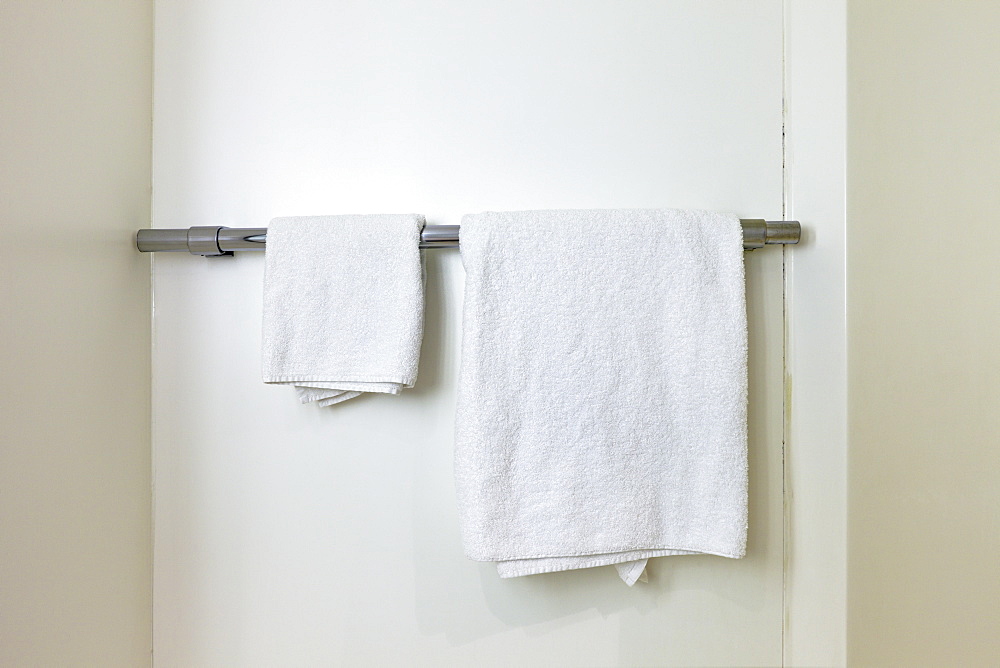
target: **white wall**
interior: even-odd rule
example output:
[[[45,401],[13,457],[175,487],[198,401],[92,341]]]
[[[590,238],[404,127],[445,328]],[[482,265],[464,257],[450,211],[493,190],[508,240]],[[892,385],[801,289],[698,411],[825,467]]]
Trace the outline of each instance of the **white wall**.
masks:
[[[847,533],[847,457],[846,186],[846,4],[841,0],[791,0],[785,4],[785,216],[803,221],[803,237],[799,245],[786,248],[785,442],[784,447],[786,546],[784,666],[832,666],[846,663]]]
[[[429,252],[427,326],[418,386],[399,397],[367,397],[326,410],[299,406],[288,389],[262,386],[259,371],[261,255],[214,260],[159,254],[154,263],[155,654],[158,665],[513,664],[775,665],[782,660],[782,264],[780,251],[771,249],[748,256],[752,350],[750,549],[745,561],[689,556],[652,562],[650,584],[629,590],[609,568],[500,581],[492,567],[463,559],[450,472],[462,270],[454,251]],[[780,218],[782,203],[782,2],[742,2],[291,3],[172,0],[158,3],[154,145],[155,226],[262,225],[277,215],[418,211],[439,224],[458,223],[462,213],[488,209],[689,206],[735,211],[747,217]]]
[[[22,2],[4,0],[0,2],[0,247],[0,469],[0,664],[7,666],[138,666],[150,664],[151,634],[149,260],[135,252],[132,236],[149,221],[152,45],[152,2],[137,0],[106,2],[35,0]]]
[[[995,3],[890,2],[849,2],[849,230],[852,240],[849,253],[850,465],[849,660],[856,666],[997,666],[1000,662],[1000,413],[997,409],[1000,393],[1000,269],[996,212],[1000,206],[1000,93],[995,64],[1000,61],[1000,7]]]

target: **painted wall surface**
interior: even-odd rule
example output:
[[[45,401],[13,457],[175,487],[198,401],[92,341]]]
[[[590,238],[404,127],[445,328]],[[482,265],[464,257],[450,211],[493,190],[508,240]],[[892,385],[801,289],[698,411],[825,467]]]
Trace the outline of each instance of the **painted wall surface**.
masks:
[[[995,68],[1000,59],[1000,7],[995,3],[890,2],[849,2],[849,320],[850,455],[849,662],[858,666],[994,666],[1000,663],[1000,443],[1000,299],[997,211],[1000,205],[1000,84]]]
[[[132,234],[149,222],[153,3],[141,1],[99,2],[41,0],[26,2],[0,1],[0,263],[0,478],[0,666],[139,666],[151,663],[150,342],[149,260],[134,251]]]
[[[784,666],[844,666],[846,661],[847,499],[847,453],[846,220],[846,4],[841,0],[794,0],[785,3],[785,217],[803,221],[803,236],[799,244],[786,250],[785,446],[784,450],[786,545]]]
[[[742,562],[712,557],[677,557],[651,562],[651,583],[628,590],[609,568],[500,581],[493,567],[464,559],[458,529],[451,465],[463,273],[456,251],[428,251],[426,332],[417,387],[398,397],[362,397],[329,409],[298,405],[290,390],[260,383],[261,254],[216,259],[160,254],[154,260],[155,657],[161,666],[270,665],[777,665],[782,659],[782,255],[771,248],[747,258],[751,329],[751,513],[749,554]],[[263,226],[273,216],[336,213],[421,212],[436,224],[458,224],[463,213],[490,209],[697,206],[778,220],[782,212],[782,5],[781,1],[416,3],[171,1],[157,3],[154,114],[154,223],[158,228],[196,225]]]

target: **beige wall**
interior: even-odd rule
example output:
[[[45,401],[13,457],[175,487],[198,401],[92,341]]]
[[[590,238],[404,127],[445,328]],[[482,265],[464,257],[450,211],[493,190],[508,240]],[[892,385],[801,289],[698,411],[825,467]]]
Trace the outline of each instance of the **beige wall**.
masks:
[[[0,1],[0,318],[0,562],[0,666],[133,666],[149,664],[151,618],[149,356],[149,259],[131,250],[133,230],[147,224],[149,215],[152,10],[150,1]]]
[[[849,133],[848,206],[850,482],[849,511],[849,661],[851,665],[997,665],[1000,661],[1000,313],[1000,79],[1000,2],[910,2],[855,0],[849,3]]]

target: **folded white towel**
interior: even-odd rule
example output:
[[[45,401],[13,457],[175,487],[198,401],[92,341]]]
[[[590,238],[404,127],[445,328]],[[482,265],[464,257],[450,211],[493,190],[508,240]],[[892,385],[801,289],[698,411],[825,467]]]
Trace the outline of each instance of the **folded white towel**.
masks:
[[[641,576],[648,557],[702,553],[738,558],[745,554],[747,520],[746,369],[747,338],[741,225],[736,216],[700,211],[661,210],[488,212],[464,217],[459,234],[466,279],[455,454],[456,485],[466,554],[470,559],[497,562],[501,578],[612,564],[630,586]]]
[[[368,392],[396,394],[416,381],[423,325],[423,280],[419,241],[424,218],[417,214],[402,215],[349,215],[276,218],[269,225],[266,245],[263,320],[263,379],[265,383],[295,385],[301,401],[328,406]]]

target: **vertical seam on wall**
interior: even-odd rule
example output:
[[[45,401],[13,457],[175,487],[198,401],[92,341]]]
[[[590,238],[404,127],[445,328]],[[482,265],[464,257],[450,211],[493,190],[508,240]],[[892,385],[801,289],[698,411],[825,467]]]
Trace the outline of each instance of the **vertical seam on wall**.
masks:
[[[787,247],[782,244],[782,330],[783,334],[782,349],[782,423],[781,453],[782,489],[782,565],[781,580],[782,584],[781,597],[781,665],[786,666],[786,631],[788,622],[787,599],[788,545],[790,523],[787,491],[787,445],[790,396],[787,359],[788,341],[788,284]],[[781,212],[781,219],[785,221],[788,217],[787,118],[787,55],[789,0],[782,1],[781,53],[781,187],[782,191]]]

